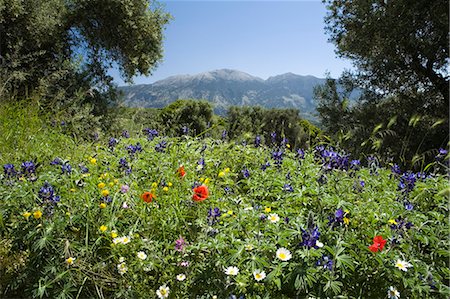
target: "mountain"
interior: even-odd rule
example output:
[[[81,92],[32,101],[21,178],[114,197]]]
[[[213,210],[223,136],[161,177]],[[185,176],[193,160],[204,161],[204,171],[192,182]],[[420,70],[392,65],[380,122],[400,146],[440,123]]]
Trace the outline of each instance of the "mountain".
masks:
[[[288,73],[271,77],[265,80],[240,71],[227,69],[222,69],[193,75],[182,75],[172,76],[154,83],[130,86],[123,86],[119,88],[124,93],[123,104],[129,107],[146,107],[161,108],[178,99],[205,99],[213,104],[216,113],[224,114],[228,106],[257,105],[269,108],[294,108],[299,109],[302,115],[310,115],[315,112],[315,104],[313,98],[313,89],[316,85],[323,84],[326,80],[310,76],[304,76]]]

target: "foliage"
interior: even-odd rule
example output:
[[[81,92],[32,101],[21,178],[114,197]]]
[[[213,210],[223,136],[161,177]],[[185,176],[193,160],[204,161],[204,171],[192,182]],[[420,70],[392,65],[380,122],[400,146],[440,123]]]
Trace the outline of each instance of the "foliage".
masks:
[[[31,1],[13,0],[1,0],[0,5],[0,16],[1,32],[0,45],[2,61],[1,75],[2,87],[9,86],[10,90],[23,93],[26,89],[31,91],[53,76],[60,77],[64,75],[81,77],[85,81],[91,82],[93,86],[109,86],[111,79],[106,73],[113,63],[117,64],[123,76],[128,80],[135,74],[149,74],[150,70],[155,67],[162,56],[162,32],[169,19],[169,15],[162,11],[157,2],[140,0],[122,1],[117,0],[109,1],[75,0],[71,1],[55,0],[48,1],[36,0]]]
[[[152,130],[152,138],[128,136],[95,144],[72,142],[56,128],[42,126],[35,113],[25,115],[16,111],[14,123],[7,124],[7,112],[0,114],[6,137],[0,139],[0,147],[8,154],[0,156],[4,171],[0,176],[0,251],[1,256],[0,291],[7,298],[165,298],[157,290],[167,285],[170,298],[225,298],[244,295],[248,298],[294,298],[299,297],[384,298],[392,285],[404,298],[447,298],[450,294],[447,282],[449,271],[448,248],[448,176],[406,173],[380,168],[372,157],[366,167],[361,166],[366,161],[355,161],[346,153],[330,148],[319,147],[302,152],[278,143],[268,146],[241,145],[207,138],[157,136]],[[375,252],[369,250],[375,236],[387,241],[383,248]],[[208,196],[194,197],[193,186],[207,185]],[[401,271],[398,260],[412,264]],[[281,248],[287,248],[291,254],[280,255]],[[5,256],[17,256],[17,263]],[[231,265],[239,269],[234,277]]]
[[[344,58],[351,59],[357,68],[357,78],[363,82],[363,87],[394,93],[429,91],[445,99],[442,106],[448,113],[449,97],[448,87],[449,83],[448,76],[449,38],[448,34],[449,14],[447,1],[441,0],[436,1],[420,0],[412,2],[407,0],[393,1],[354,1],[324,0],[327,6],[328,13],[325,19],[326,25],[326,30],[330,36],[330,41],[336,45],[338,55]]]
[[[306,126],[300,124],[305,124],[306,120],[301,123],[298,110],[294,109],[267,109],[260,107],[239,107],[235,106],[229,108],[227,115],[228,124],[228,133],[231,139],[240,136],[244,136],[250,134],[254,137],[258,135],[266,141],[266,145],[274,141],[281,142],[283,138],[287,138],[288,142],[294,147],[305,146],[309,135],[307,130],[315,128],[311,123]],[[275,138],[271,135],[275,132]]]
[[[318,105],[317,109],[321,118],[324,129],[337,143],[357,156],[366,156],[372,154],[387,163],[393,160],[407,168],[422,169],[428,164],[433,162],[439,148],[446,148],[449,141],[449,129],[448,117],[444,117],[439,109],[439,103],[430,103],[429,93],[420,93],[406,95],[402,94],[385,97],[373,92],[366,90],[361,93],[357,102],[353,105],[348,105],[348,96],[352,88],[351,84],[347,85],[349,89],[338,91],[336,81],[332,79],[327,79],[327,83],[316,88],[315,95]],[[415,110],[417,106],[423,107],[420,111]]]

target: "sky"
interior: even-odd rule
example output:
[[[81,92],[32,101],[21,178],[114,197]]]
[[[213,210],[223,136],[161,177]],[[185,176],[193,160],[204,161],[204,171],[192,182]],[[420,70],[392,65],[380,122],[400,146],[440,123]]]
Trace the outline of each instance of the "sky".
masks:
[[[174,17],[167,26],[165,32],[163,60],[149,77],[141,76],[134,77],[134,84],[149,84],[173,75],[186,74],[194,74],[224,68],[239,70],[264,79],[268,77],[290,72],[301,75],[311,75],[322,78],[328,73],[333,77],[338,77],[344,69],[351,69],[350,61],[338,58],[334,51],[336,47],[327,41],[328,37],[324,29],[325,5],[318,0],[300,1],[238,1],[234,0],[222,1],[193,1],[173,0],[171,1],[159,1],[165,5],[165,10]],[[124,85],[117,70],[113,68],[110,72],[118,85]]]

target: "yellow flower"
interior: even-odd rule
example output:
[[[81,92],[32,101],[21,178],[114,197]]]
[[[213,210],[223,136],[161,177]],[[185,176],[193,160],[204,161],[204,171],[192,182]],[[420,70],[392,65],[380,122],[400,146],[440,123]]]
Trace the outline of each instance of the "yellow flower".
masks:
[[[25,181],[25,178],[23,176],[18,179],[21,181]]]
[[[201,179],[198,181],[202,182],[206,179],[202,178],[199,178]]]
[[[101,193],[103,197],[107,197],[109,194],[109,192],[106,188],[104,191],[103,189]]]
[[[119,180],[118,179],[114,179],[114,183],[117,184],[119,183]]]
[[[114,231],[111,231],[111,236],[112,238],[116,238],[118,235],[116,230],[112,230]]]
[[[163,191],[168,192],[169,190],[169,188],[167,186],[163,188]]]
[[[115,186],[114,185],[114,182],[110,182],[109,185],[111,187]]]
[[[96,165],[97,164],[97,160],[96,159],[91,157],[90,159],[90,163],[93,165]]]
[[[174,185],[170,182],[168,182],[168,186],[171,187]]]
[[[271,211],[271,207],[266,207],[264,211],[267,213],[270,213]]]
[[[107,177],[108,177],[109,174],[108,173],[104,173],[100,175],[100,178],[103,179]]]
[[[346,225],[350,224],[349,223],[349,218],[345,217],[344,216],[343,220]]]
[[[42,212],[39,210],[38,210],[33,213],[33,217],[36,219],[38,219],[42,217]]]
[[[204,184],[208,184],[210,181],[209,177],[208,179],[207,177],[204,181]]]
[[[225,168],[224,172],[227,173],[231,172],[230,171],[230,168],[226,167],[228,168]]]
[[[345,210],[344,211],[345,214],[349,214],[351,212],[347,209]]]
[[[99,207],[102,209],[106,208],[107,207],[106,203],[100,203]]]
[[[101,225],[99,229],[101,232],[105,232],[107,230],[107,226],[103,225],[102,226]]]
[[[157,188],[158,184],[155,182],[153,182],[151,186],[153,187],[151,188]]]
[[[286,147],[289,148],[291,147],[290,144],[286,144]]]
[[[219,172],[218,176],[220,177],[224,177],[225,176],[225,172],[221,171],[223,172]]]
[[[388,219],[388,223],[392,225],[397,225],[397,223],[394,219],[390,219],[389,221]]]
[[[66,259],[66,262],[69,266],[74,264],[74,263],[76,259],[77,258],[70,257]]]
[[[106,186],[105,183],[102,182],[97,185],[98,187],[98,188],[102,189]]]
[[[30,212],[26,212],[22,214],[27,220],[28,220],[28,219],[31,215],[31,213]]]
[[[232,215],[233,215],[233,211],[231,210],[230,209],[227,213],[227,214]]]
[[[71,213],[70,212],[66,212],[65,215],[70,217]]]
[[[76,190],[75,188],[72,188],[68,191],[73,192],[77,191]]]

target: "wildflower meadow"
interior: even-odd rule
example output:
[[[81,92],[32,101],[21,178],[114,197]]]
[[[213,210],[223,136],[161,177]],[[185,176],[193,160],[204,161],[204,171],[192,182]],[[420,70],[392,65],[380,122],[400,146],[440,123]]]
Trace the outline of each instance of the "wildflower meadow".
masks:
[[[259,135],[241,142],[224,138],[198,138],[194,136],[167,137],[151,127],[91,142],[74,142],[50,128],[36,132],[20,152],[10,150],[1,156],[3,171],[0,177],[0,287],[2,298],[391,298],[449,298],[448,175],[440,174],[446,165],[447,150],[442,149],[437,155],[437,160],[420,173],[406,172],[394,163],[382,166],[374,155],[360,160],[337,148],[320,144],[309,149],[293,148],[287,140],[262,142]]]

